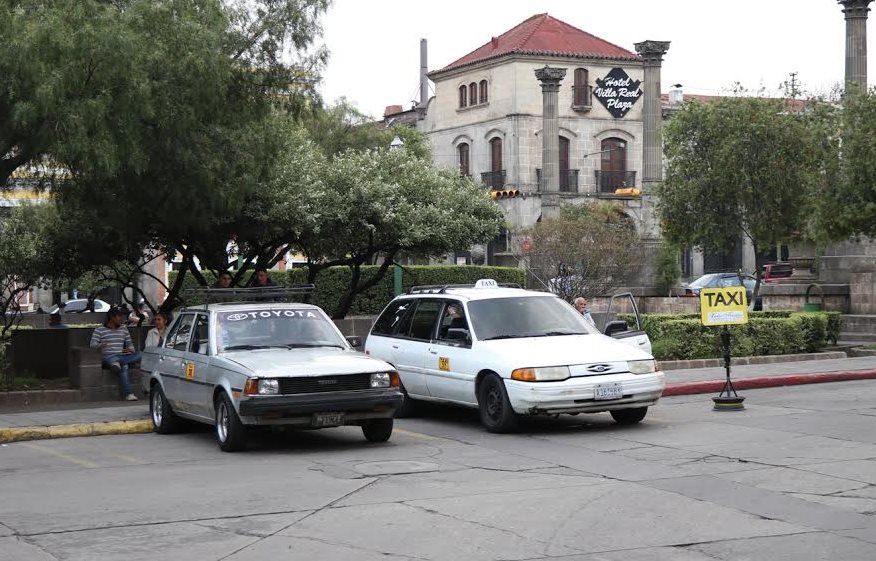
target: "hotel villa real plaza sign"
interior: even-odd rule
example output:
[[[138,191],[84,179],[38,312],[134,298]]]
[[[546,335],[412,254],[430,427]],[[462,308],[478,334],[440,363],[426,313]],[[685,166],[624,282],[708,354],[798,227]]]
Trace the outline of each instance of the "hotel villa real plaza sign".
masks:
[[[640,88],[641,81],[635,81],[621,68],[614,68],[602,79],[596,79],[596,87],[593,94],[611,114],[615,118],[623,118],[641,96],[643,92]]]

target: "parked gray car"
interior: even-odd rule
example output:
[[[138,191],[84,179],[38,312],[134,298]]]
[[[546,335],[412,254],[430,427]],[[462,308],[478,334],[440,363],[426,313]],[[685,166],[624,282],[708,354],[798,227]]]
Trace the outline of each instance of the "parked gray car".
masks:
[[[397,372],[387,363],[356,351],[324,312],[316,306],[296,303],[266,303],[245,302],[212,304],[180,310],[161,347],[146,347],[142,353],[143,389],[149,394],[151,418],[156,432],[164,434],[179,430],[182,418],[212,424],[220,448],[225,451],[239,450],[245,443],[247,428],[260,425],[291,425],[306,428],[360,425],[367,441],[380,442],[390,439],[395,411],[403,401]]]

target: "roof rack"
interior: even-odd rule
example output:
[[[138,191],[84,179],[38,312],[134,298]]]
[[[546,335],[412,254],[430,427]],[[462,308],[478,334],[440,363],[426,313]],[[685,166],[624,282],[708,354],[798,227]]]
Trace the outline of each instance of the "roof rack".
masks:
[[[216,288],[206,287],[191,288],[183,290],[183,294],[189,296],[188,300],[202,300],[191,305],[209,304],[223,302],[227,303],[234,302],[290,302],[302,295],[311,294],[315,288],[314,284],[298,284],[289,286]]]
[[[442,294],[446,293],[448,289],[469,288],[476,288],[476,283],[471,283],[469,284],[458,284],[432,285],[412,286],[407,292],[407,294]],[[517,283],[496,283],[495,287],[523,289],[518,283]]]

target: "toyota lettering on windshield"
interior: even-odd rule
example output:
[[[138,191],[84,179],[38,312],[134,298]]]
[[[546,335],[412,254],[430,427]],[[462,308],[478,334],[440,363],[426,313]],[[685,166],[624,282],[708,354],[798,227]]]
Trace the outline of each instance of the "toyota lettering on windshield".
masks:
[[[250,351],[273,348],[293,349],[297,348],[328,347],[347,348],[347,344],[339,334],[334,326],[323,314],[311,309],[277,308],[263,308],[259,309],[229,311],[217,313],[219,345],[220,352]]]

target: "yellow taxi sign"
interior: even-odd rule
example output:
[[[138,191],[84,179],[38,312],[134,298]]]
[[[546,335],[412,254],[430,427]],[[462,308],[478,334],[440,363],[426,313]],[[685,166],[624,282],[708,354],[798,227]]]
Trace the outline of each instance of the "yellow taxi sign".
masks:
[[[701,321],[703,325],[720,325],[743,324],[748,322],[746,294],[745,286],[733,286],[735,287],[705,288],[700,291]]]

